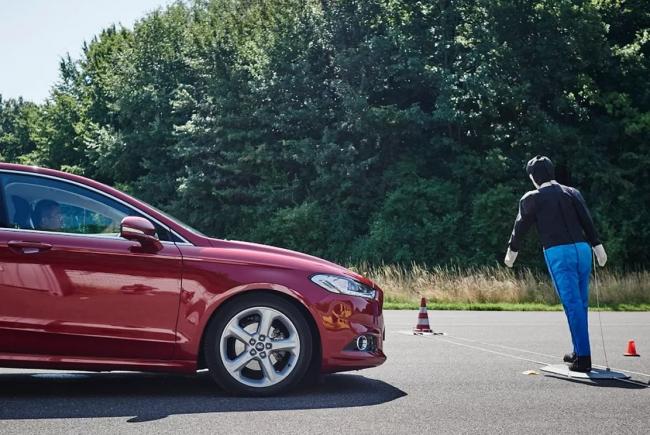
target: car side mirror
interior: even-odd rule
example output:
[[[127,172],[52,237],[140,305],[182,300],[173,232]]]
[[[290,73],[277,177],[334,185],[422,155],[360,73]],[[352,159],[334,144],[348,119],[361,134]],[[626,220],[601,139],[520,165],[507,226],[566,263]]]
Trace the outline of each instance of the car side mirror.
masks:
[[[139,242],[144,249],[158,251],[162,249],[162,245],[159,239],[155,236],[156,230],[153,224],[148,220],[144,218],[136,216],[127,216],[121,221],[120,228],[120,236],[128,240]]]

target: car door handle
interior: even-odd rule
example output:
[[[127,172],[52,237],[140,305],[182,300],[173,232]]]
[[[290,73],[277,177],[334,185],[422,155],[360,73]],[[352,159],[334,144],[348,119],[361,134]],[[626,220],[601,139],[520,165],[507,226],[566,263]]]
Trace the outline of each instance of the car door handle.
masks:
[[[8,246],[13,249],[22,253],[29,254],[36,253],[48,250],[52,248],[52,245],[50,244],[38,242],[20,241],[9,241]]]

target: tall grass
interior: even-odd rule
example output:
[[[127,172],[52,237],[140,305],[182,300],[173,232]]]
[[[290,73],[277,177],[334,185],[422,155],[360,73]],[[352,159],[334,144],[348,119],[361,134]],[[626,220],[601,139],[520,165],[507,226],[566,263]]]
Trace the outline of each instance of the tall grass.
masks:
[[[513,270],[502,267],[480,267],[476,268],[442,267],[427,268],[417,264],[408,266],[359,264],[351,268],[376,282],[384,291],[386,303],[418,303],[421,297],[426,297],[429,302],[441,304],[451,303],[478,304],[532,304],[555,305],[560,303],[548,274],[527,269],[523,270]],[[600,268],[597,272],[601,305],[610,306],[625,304],[638,305],[650,303],[650,272],[646,271],[623,273]],[[591,282],[590,304],[595,306],[596,296],[593,278]]]

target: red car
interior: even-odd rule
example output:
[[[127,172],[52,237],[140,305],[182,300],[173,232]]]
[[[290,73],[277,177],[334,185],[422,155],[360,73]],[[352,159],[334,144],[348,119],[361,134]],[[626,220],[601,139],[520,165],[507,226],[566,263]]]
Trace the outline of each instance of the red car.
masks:
[[[318,374],[374,367],[386,361],[382,346],[384,331],[382,312],[383,292],[372,282],[338,265],[308,255],[269,246],[210,238],[152,207],[117,190],[82,177],[48,169],[0,163],[0,366],[49,369],[162,371],[191,373],[206,367],[221,387],[235,394],[274,395]]]

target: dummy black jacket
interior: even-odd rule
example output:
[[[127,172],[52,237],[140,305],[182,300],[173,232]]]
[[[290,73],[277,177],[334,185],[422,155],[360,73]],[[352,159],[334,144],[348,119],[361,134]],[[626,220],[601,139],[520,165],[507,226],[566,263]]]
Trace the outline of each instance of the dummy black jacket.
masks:
[[[536,190],[526,193],[521,199],[519,205],[519,211],[509,243],[510,250],[518,253],[524,236],[532,225],[536,224],[540,240],[545,249],[554,246],[582,242],[587,242],[596,247],[601,243],[593,222],[585,202],[581,194],[577,189],[552,182],[548,183]]]

